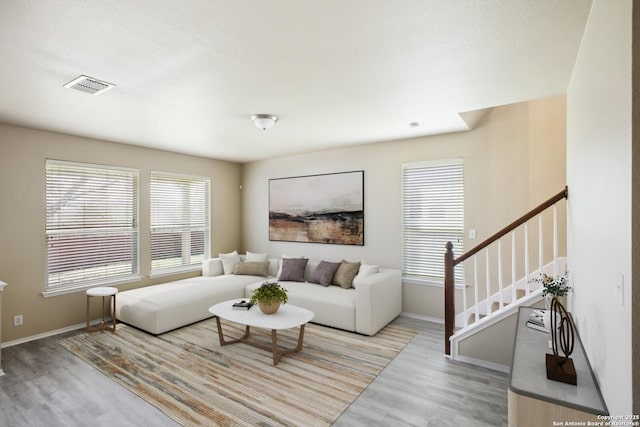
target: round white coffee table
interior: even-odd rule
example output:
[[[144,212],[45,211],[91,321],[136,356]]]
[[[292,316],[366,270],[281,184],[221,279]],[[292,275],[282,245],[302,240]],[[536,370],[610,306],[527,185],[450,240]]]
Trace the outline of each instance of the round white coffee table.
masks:
[[[305,324],[312,320],[315,315],[312,311],[289,304],[281,305],[277,312],[273,314],[263,314],[257,304],[250,309],[233,309],[233,304],[241,300],[230,300],[215,305],[209,308],[209,312],[213,314],[216,319],[219,338],[221,346],[242,342],[246,344],[272,352],[274,366],[278,363],[282,356],[300,351],[303,343]],[[296,348],[282,350],[278,349],[277,340],[277,330],[289,329],[300,326],[300,331]],[[220,319],[231,321],[245,326],[245,333],[240,339],[225,340],[222,330]],[[272,330],[272,343],[271,347],[249,340],[251,326]]]

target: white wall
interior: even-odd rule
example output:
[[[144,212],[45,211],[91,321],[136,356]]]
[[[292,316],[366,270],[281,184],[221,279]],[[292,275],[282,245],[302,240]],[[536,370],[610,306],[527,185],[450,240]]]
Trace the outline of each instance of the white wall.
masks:
[[[569,189],[568,208],[568,251],[571,282],[574,287],[573,306],[577,326],[611,414],[632,414],[631,289],[632,271],[631,248],[631,194],[632,190],[631,137],[631,68],[632,0],[595,0],[593,4],[567,95],[567,176]],[[624,281],[624,304],[620,300],[616,286],[620,279]]]
[[[395,268],[401,268],[401,182],[402,164],[406,162],[463,157],[465,172],[465,227],[477,229],[477,240],[464,242],[468,249],[565,187],[565,97],[559,96],[494,108],[473,131],[469,132],[371,144],[248,163],[243,167],[242,222],[243,250],[268,253],[273,256],[288,254],[331,260],[363,261]],[[283,242],[270,242],[268,235],[268,179],[275,178],[348,171],[365,170],[365,247]],[[404,284],[403,311],[430,318],[443,318],[443,288]],[[545,179],[537,179],[539,172],[544,170]]]

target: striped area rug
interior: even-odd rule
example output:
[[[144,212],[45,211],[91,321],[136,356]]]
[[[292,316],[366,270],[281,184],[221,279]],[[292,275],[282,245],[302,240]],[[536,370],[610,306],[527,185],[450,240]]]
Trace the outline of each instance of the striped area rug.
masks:
[[[112,379],[155,406],[178,423],[187,426],[328,426],[335,420],[415,335],[415,331],[399,326],[389,325],[373,337],[369,337],[312,324],[306,326],[302,352],[284,356],[274,368],[270,352],[243,344],[236,344],[220,347],[214,318],[157,336],[120,324],[115,334],[107,331],[81,334],[61,340],[61,345]],[[278,332],[278,344],[288,348],[295,347],[299,328]],[[225,337],[240,337],[245,328],[223,320]],[[270,331],[252,328],[251,337],[270,345]]]

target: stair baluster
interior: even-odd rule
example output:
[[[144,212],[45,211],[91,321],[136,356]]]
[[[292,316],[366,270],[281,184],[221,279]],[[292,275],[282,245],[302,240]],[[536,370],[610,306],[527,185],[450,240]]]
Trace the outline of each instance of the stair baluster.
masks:
[[[538,271],[540,272],[542,271],[543,263],[543,231],[542,214],[539,214],[538,217],[538,252],[538,267],[539,265]]]
[[[479,313],[478,309],[479,301],[479,289],[478,282],[477,269],[478,271],[477,264],[477,256],[474,255],[473,259],[474,267],[474,282],[475,308],[474,306],[475,313],[474,322],[478,322],[479,320]]]
[[[553,205],[553,260],[554,264],[553,265],[553,273],[554,277],[558,275],[558,267],[557,263],[558,255],[558,243],[557,220],[557,205]]]
[[[498,260],[498,277],[499,299],[499,309],[501,309],[505,306],[503,291],[503,285],[502,262],[502,249],[501,240],[497,240]]]
[[[524,223],[524,266],[526,283],[525,286],[525,295],[529,295],[530,291],[529,278],[530,273],[529,264],[529,242],[528,235],[529,237],[528,227],[528,223]]]
[[[517,298],[516,291],[516,238],[515,231],[512,231],[511,234],[511,273],[511,278],[512,294],[511,303],[515,302]]]

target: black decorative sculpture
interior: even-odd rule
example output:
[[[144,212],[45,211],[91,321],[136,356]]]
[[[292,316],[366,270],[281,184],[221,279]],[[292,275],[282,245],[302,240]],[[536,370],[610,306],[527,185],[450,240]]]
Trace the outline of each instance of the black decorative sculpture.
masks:
[[[546,364],[547,378],[553,380],[570,384],[577,385],[577,378],[574,363],[570,356],[574,348],[575,332],[572,320],[565,308],[559,300],[554,298],[551,304],[550,311],[551,337],[553,354],[546,354]],[[560,356],[558,352],[558,345],[564,355]]]

